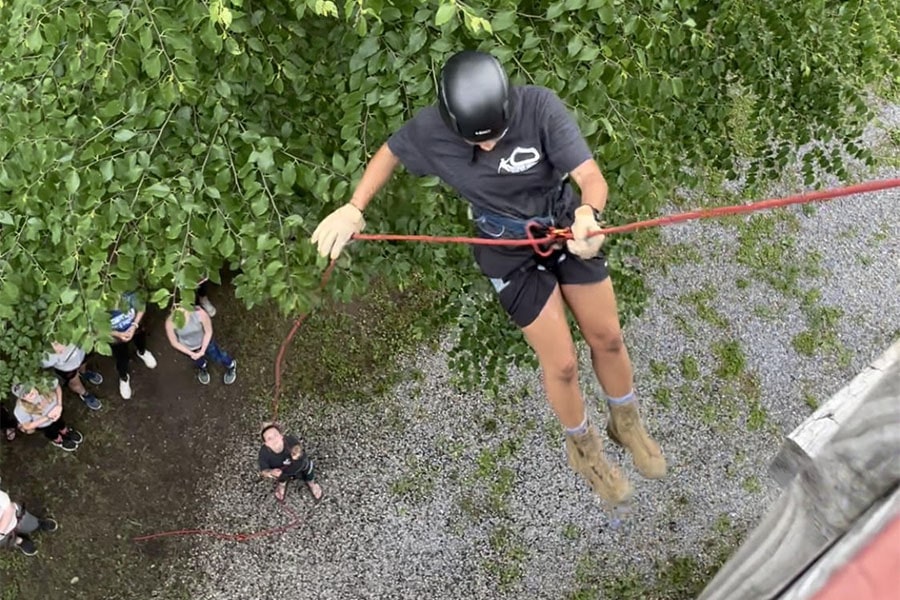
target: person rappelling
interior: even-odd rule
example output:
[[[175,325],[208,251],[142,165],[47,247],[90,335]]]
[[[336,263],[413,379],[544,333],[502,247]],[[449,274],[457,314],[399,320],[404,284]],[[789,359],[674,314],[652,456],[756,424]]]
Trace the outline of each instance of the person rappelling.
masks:
[[[353,235],[363,231],[365,209],[400,164],[415,176],[437,176],[469,202],[478,237],[497,239],[523,239],[537,229],[571,228],[572,239],[542,251],[537,247],[474,246],[475,259],[483,274],[489,278],[504,309],[522,332],[539,360],[546,397],[564,429],[569,465],[587,481],[596,495],[614,506],[627,502],[633,491],[623,472],[606,457],[598,430],[589,419],[579,385],[576,349],[566,316],[569,307],[591,351],[592,367],[608,399],[608,437],[631,453],[635,467],[645,478],[662,478],[666,473],[666,462],[660,448],[643,426],[633,385],[632,367],[622,334],[599,223],[608,195],[608,185],[575,121],[555,92],[534,85],[512,86],[500,62],[489,53],[463,50],[448,59],[439,73],[437,104],[421,109],[383,144],[370,160],[349,201],[320,221],[311,238],[321,255],[336,259]],[[570,180],[578,186],[580,195],[571,187]]]

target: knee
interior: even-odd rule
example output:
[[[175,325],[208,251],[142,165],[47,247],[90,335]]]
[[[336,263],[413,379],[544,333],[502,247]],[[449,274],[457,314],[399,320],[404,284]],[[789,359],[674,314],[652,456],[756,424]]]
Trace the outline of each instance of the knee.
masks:
[[[592,332],[585,336],[592,353],[617,354],[623,351],[625,347],[621,329],[617,328],[602,328]]]
[[[555,357],[551,360],[543,363],[542,368],[545,378],[551,378],[555,380],[568,383],[577,379],[577,358],[574,353],[570,354],[566,353]]]

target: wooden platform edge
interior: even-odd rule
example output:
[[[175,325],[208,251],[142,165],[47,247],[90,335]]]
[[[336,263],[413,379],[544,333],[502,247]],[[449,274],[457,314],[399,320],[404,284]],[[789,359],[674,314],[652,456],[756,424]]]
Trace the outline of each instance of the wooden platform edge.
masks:
[[[833,395],[788,435],[769,466],[769,474],[782,488],[786,488],[799,471],[811,463],[837,431],[842,423],[846,421],[858,407],[868,390],[877,385],[881,378],[895,372],[900,376],[900,338],[859,373],[846,385]]]

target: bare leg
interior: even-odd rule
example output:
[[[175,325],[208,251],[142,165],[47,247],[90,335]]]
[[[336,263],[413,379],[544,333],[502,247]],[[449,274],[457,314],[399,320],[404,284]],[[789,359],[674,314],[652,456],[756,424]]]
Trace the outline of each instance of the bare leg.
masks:
[[[598,379],[608,397],[610,415],[607,430],[611,439],[622,445],[632,454],[635,466],[642,475],[649,478],[661,478],[666,474],[667,466],[660,447],[647,432],[641,420],[637,401],[633,391],[633,370],[623,338],[618,318],[616,302],[611,280],[609,278],[599,283],[563,286],[562,293],[573,312],[586,341],[591,349],[592,364]]]
[[[549,403],[563,426],[570,429],[580,426],[585,418],[584,402],[579,388],[577,374],[577,359],[575,348],[565,315],[565,309],[559,289],[556,288],[537,318],[522,330],[528,342],[537,355],[541,367],[543,384]]]
[[[624,343],[618,316],[616,301],[611,280],[611,278],[594,284],[568,285],[562,286],[561,292],[576,318],[582,333],[591,350],[592,365],[598,379],[606,394],[612,397],[621,397],[631,392],[633,387],[633,373],[630,358]]]

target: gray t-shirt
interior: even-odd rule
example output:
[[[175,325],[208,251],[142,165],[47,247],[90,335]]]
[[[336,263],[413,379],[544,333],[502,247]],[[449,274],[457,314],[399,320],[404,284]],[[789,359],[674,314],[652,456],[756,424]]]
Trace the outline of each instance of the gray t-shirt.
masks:
[[[174,333],[178,341],[193,351],[200,349],[202,345],[205,332],[200,318],[196,310],[188,313],[184,327],[174,329]]]
[[[578,199],[572,188],[567,185],[563,197],[558,197],[561,177],[593,157],[577,125],[558,96],[549,89],[536,86],[511,87],[512,116],[507,133],[490,152],[485,152],[461,139],[444,124],[435,105],[421,110],[388,140],[388,146],[409,172],[419,176],[434,175],[454,189],[471,204],[476,215],[486,212],[522,219],[553,215],[559,227],[570,226]],[[475,256],[483,272],[492,277],[503,277],[534,255],[530,248],[509,248],[476,246]]]

